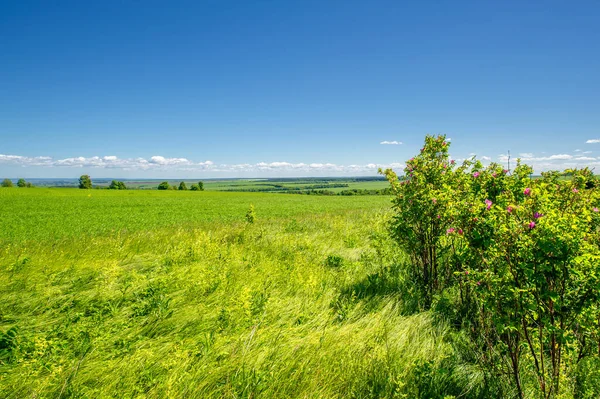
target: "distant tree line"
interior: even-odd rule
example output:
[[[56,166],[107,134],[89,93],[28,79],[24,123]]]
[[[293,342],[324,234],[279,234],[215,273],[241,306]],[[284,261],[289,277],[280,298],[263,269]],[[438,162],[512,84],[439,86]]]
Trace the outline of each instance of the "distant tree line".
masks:
[[[391,195],[392,193],[390,188],[386,188],[382,189],[357,189],[343,190],[339,192],[335,192],[331,190],[311,190],[289,191],[285,191],[282,193],[292,194],[313,195],[336,196],[353,196],[376,195]]]
[[[291,187],[278,184],[263,184],[262,187],[257,188],[235,189],[221,190],[224,191],[247,192],[304,192],[312,190],[334,188],[348,188],[350,184],[344,183],[335,183],[333,184],[319,184],[309,185],[298,187]]]
[[[170,185],[168,181],[163,181],[158,185],[157,189],[160,190],[177,190],[184,191],[189,189],[184,181],[180,181],[179,185]],[[193,191],[204,191],[204,185],[202,181],[200,181],[196,184],[192,184],[190,188],[192,192]]]
[[[26,182],[25,179],[21,178],[17,180],[17,187],[23,188],[25,187],[30,188],[34,186],[29,182]],[[2,181],[1,186],[6,188],[13,187],[13,181],[7,178]]]

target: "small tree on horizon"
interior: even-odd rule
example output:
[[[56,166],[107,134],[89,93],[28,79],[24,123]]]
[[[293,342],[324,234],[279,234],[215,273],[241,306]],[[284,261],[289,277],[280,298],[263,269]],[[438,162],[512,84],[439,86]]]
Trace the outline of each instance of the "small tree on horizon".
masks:
[[[109,189],[121,190],[125,190],[127,189],[125,185],[122,181],[118,181],[114,180],[110,183]]]
[[[17,183],[17,186],[20,187],[26,187],[27,185],[26,181],[22,178],[20,178]]]
[[[91,189],[92,187],[92,181],[89,175],[81,175],[79,179],[79,188],[82,189]]]
[[[188,189],[185,183],[186,182],[181,181],[183,182],[180,182],[178,190],[186,190]]]
[[[199,181],[197,186],[198,186],[199,191],[204,191],[204,185],[202,181]]]
[[[7,187],[5,188],[12,187],[13,187],[13,184],[11,180],[7,178],[6,178],[2,181],[1,186],[3,187]]]
[[[168,190],[169,188],[170,187],[168,182],[166,181],[162,181],[158,186],[158,190]]]

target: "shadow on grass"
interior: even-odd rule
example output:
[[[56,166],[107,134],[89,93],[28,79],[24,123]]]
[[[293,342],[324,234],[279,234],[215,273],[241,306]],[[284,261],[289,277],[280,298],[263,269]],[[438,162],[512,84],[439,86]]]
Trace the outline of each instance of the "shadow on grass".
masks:
[[[372,312],[378,310],[385,303],[389,302],[390,297],[395,298],[398,302],[401,313],[406,315],[413,314],[422,310],[423,301],[415,283],[408,274],[406,265],[400,264],[395,264],[383,268],[373,273],[369,274],[363,278],[342,288],[336,299],[332,301],[331,306],[336,315],[337,321],[342,321],[346,319],[353,308],[360,303],[365,312]]]

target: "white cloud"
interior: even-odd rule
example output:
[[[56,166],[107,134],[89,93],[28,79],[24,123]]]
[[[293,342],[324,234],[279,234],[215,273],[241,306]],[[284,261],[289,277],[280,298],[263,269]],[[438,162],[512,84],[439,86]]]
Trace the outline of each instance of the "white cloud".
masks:
[[[585,142],[588,144],[595,144],[600,143],[600,139],[590,139]]]
[[[385,145],[399,145],[403,144],[402,142],[398,141],[384,141],[380,142],[380,144]]]
[[[483,156],[482,155],[481,160],[486,161],[491,161],[492,159],[491,157],[487,156]]]
[[[401,163],[379,164],[375,163],[343,165],[331,163],[294,163],[283,161],[234,164],[215,164],[211,161],[194,162],[186,158],[169,158],[157,155],[153,156],[148,159],[142,158],[130,158],[124,159],[114,156],[73,157],[61,159],[54,159],[50,157],[27,157],[15,155],[0,155],[0,165],[11,165],[27,167],[37,166],[63,168],[75,168],[79,169],[86,168],[112,170],[119,169],[127,171],[177,171],[200,172],[213,172],[217,174],[234,174],[239,173],[250,174],[287,175],[291,174],[300,175],[342,175],[346,174],[355,175],[367,174],[374,175],[379,168],[392,168],[400,171],[405,165]]]
[[[188,165],[192,164],[190,161],[185,158],[166,158],[162,156],[152,156],[150,159],[150,163],[152,163],[160,165]]]

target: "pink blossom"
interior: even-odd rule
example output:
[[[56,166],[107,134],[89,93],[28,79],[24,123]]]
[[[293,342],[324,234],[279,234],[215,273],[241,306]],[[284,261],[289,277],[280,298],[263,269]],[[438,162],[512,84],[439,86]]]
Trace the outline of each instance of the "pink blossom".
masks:
[[[572,191],[573,193],[577,193],[580,191],[576,188],[573,188]]]
[[[469,273],[468,269],[466,272],[465,270],[465,275],[468,275]]]
[[[475,284],[478,286],[482,285],[481,284],[481,282],[479,281]]]
[[[445,142],[444,141],[442,145],[445,146],[448,144]]]
[[[438,220],[439,219],[442,217],[439,215],[436,216]]]
[[[594,207],[593,210],[593,212],[599,212],[599,209],[596,207]]]
[[[455,229],[454,228],[450,228],[448,229],[447,230],[447,234],[451,234],[454,233]]]
[[[451,160],[450,162],[453,166],[455,164],[455,160]]]
[[[463,230],[462,229],[458,229],[458,234],[461,235],[463,234]]]
[[[529,196],[531,193],[531,188],[526,188],[524,191],[524,195]]]
[[[480,173],[478,172],[474,172],[473,175],[474,179],[475,178],[479,177]]]
[[[512,206],[508,206],[507,208],[507,212],[509,213],[513,213],[512,212],[514,208]]]
[[[498,176],[497,175],[496,172],[493,172],[492,174],[492,178],[493,176],[494,178]]]
[[[503,172],[505,174],[509,173],[508,172],[508,170],[507,169],[503,169],[502,173]]]
[[[437,203],[437,199],[436,198],[432,198],[432,201],[435,205]]]
[[[536,212],[534,214],[534,219],[538,219],[544,216],[543,214]]]
[[[490,210],[490,209],[492,205],[493,204],[491,200],[487,199],[485,201],[486,206],[486,210]]]
[[[528,226],[530,228],[528,229],[532,229],[535,228],[536,224],[534,221],[531,221]]]

